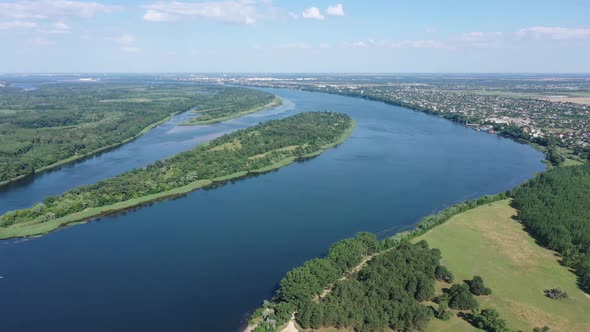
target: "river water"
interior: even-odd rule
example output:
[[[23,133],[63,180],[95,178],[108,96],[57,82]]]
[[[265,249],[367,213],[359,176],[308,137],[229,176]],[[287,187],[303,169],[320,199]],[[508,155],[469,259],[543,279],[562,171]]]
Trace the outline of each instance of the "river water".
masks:
[[[41,237],[0,242],[0,308],[3,331],[234,331],[244,326],[248,313],[272,295],[284,273],[306,260],[324,254],[331,243],[361,231],[374,232],[383,237],[409,227],[425,215],[466,199],[507,190],[544,170],[543,155],[526,145],[472,130],[445,120],[403,108],[357,98],[279,89],[265,89],[283,98],[284,106],[218,124],[193,127],[177,126],[191,114],[182,114],[130,143],[99,155],[17,183],[0,191],[0,213],[29,206],[49,195],[59,194],[78,185],[91,183],[170,156],[228,132],[264,121],[288,116],[299,112],[327,110],[348,113],[358,125],[345,143],[309,161],[293,164],[274,172],[241,180],[208,190],[200,190],[177,199],[160,202],[81,225],[71,226]]]

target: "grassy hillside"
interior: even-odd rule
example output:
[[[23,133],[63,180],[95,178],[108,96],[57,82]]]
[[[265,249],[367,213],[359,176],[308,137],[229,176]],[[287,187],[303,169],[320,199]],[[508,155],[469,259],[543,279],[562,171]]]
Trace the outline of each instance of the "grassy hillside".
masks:
[[[414,241],[427,240],[431,247],[440,249],[443,257],[442,263],[454,273],[456,281],[470,279],[475,275],[481,275],[487,284],[493,291],[492,295],[478,298],[482,307],[491,307],[497,309],[512,329],[530,331],[535,327],[547,325],[554,331],[590,331],[590,297],[581,291],[576,284],[576,276],[565,267],[559,264],[555,253],[540,246],[523,229],[522,225],[513,219],[517,211],[510,207],[508,199],[487,205],[456,215],[448,222],[433,229]],[[457,317],[453,317],[450,321],[433,320],[428,327],[428,331],[472,331],[477,330]],[[543,290],[558,287],[570,294],[567,300],[552,300],[544,296]]]

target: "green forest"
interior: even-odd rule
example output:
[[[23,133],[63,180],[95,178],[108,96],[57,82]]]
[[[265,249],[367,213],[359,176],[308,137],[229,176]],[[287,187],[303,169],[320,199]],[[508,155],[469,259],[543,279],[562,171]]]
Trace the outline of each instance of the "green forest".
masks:
[[[168,191],[204,180],[227,179],[248,174],[248,172],[264,170],[285,162],[315,154],[330,146],[341,142],[350,132],[354,124],[350,117],[343,114],[328,112],[313,112],[299,114],[283,119],[270,121],[225,135],[207,143],[163,161],[158,161],[144,168],[133,170],[95,184],[76,188],[60,196],[52,196],[28,209],[9,212],[0,217],[0,227],[8,227],[12,225],[25,223],[29,225],[43,223],[75,213],[89,209],[106,206]]]
[[[528,232],[543,245],[560,253],[564,264],[575,269],[578,273],[580,286],[585,292],[590,292],[590,165],[579,165],[581,166],[563,167],[555,168],[541,174],[513,191],[514,198],[513,203],[514,207],[519,210],[518,218],[522,221]]]
[[[342,328],[351,328],[357,331],[380,331],[389,328],[400,331],[415,330],[423,329],[432,316],[432,311],[427,306],[420,303],[431,299],[434,295],[435,270],[440,266],[441,253],[436,249],[429,249],[425,241],[415,244],[405,243],[373,259],[353,278],[338,281],[331,292],[319,301],[308,301],[301,305],[296,316],[298,321],[303,328],[316,328],[327,326]]]
[[[147,84],[64,84],[43,85],[38,90],[28,91],[7,88],[0,90],[0,177],[0,183],[7,182],[21,176],[29,175],[43,168],[67,159],[88,155],[98,150],[122,143],[143,133],[146,128],[163,120],[171,115],[204,105],[234,105],[232,109],[249,109],[257,101],[265,103],[275,97],[271,94],[249,89],[203,85],[195,86],[172,84],[151,85]],[[242,99],[249,101],[243,105],[235,102]]]
[[[450,275],[440,263],[441,255],[439,249],[430,249],[425,241],[414,244],[407,242],[400,243],[390,248],[386,247],[392,242],[381,242],[371,233],[359,233],[356,237],[340,241],[331,246],[326,257],[311,260],[288,272],[281,282],[273,302],[266,302],[264,307],[257,310],[253,315],[253,321],[258,323],[255,331],[272,331],[289,320],[293,312],[299,325],[306,329],[328,327],[352,329],[356,331],[378,331],[390,328],[396,330],[422,330],[433,316],[433,311],[421,302],[431,300],[435,294],[435,279],[445,280]],[[369,261],[358,273],[350,272],[365,260]]]
[[[350,329],[357,331],[377,331],[391,329],[408,331],[423,329],[431,318],[448,319],[452,313],[446,307],[459,310],[474,310],[479,306],[473,295],[489,294],[491,290],[484,285],[481,277],[476,276],[467,284],[455,284],[445,293],[446,299],[435,298],[434,280],[450,283],[454,282],[453,274],[444,266],[440,264],[441,252],[437,249],[429,249],[425,240],[411,245],[410,240],[447,221],[453,216],[474,208],[507,198],[507,192],[463,202],[423,218],[415,228],[380,241],[372,233],[359,233],[354,238],[344,239],[332,245],[325,257],[313,259],[289,271],[281,281],[272,302],[266,301],[263,306],[255,311],[249,324],[258,332],[271,332],[289,321],[294,311],[296,321],[301,327],[315,329],[326,327]],[[440,309],[434,310],[426,304],[428,300],[438,301]]]
[[[224,93],[224,98],[221,100],[217,98],[209,98],[192,111],[199,113],[199,116],[186,121],[181,125],[190,125],[209,124],[223,121],[262,110],[266,108],[277,106],[282,103],[280,99],[269,93],[257,90],[249,90],[247,94],[241,89],[230,90]]]

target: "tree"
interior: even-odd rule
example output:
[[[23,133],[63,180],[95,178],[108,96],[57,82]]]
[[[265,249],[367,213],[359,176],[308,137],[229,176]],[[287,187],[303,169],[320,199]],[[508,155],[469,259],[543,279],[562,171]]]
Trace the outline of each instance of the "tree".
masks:
[[[466,285],[458,284],[453,284],[449,291],[449,307],[453,309],[460,310],[472,310],[477,308],[478,304],[476,300],[470,292],[468,287]]]
[[[448,310],[447,311],[448,306],[446,302],[442,302],[438,304],[440,305],[439,306],[435,316],[437,318],[445,321],[450,319],[452,317],[452,313]]]
[[[475,295],[490,295],[491,293],[491,289],[486,287],[485,286],[483,280],[481,276],[474,276],[472,280],[468,282],[470,292]]]
[[[454,275],[450,272],[446,266],[441,265],[437,267],[435,271],[435,276],[437,280],[439,280],[444,281],[448,283],[452,283],[454,279]]]
[[[507,325],[505,320],[501,319],[500,314],[494,309],[488,308],[484,309],[479,313],[474,314],[474,324],[479,328],[489,332],[507,332],[508,330]]]
[[[565,159],[554,146],[552,146],[548,148],[547,153],[547,159],[551,164],[555,166],[559,166],[562,165],[565,160]]]

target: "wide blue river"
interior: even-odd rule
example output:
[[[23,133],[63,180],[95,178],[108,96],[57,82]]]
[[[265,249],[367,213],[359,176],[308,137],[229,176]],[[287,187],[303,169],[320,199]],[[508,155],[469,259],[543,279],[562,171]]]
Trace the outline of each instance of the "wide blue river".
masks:
[[[543,155],[526,145],[472,130],[442,119],[403,108],[355,98],[289,90],[267,89],[284,99],[284,106],[219,124],[193,127],[177,126],[189,113],[181,114],[138,139],[116,149],[5,188],[0,193],[0,213],[29,206],[49,195],[59,194],[78,185],[91,183],[170,156],[225,133],[266,120],[285,117],[300,112],[329,110],[350,114],[357,123],[356,129],[345,143],[309,161],[293,164],[277,171],[241,180],[209,190],[200,190],[177,199],[160,202],[81,225],[67,227],[42,237],[0,242],[0,328],[4,331],[235,331],[245,325],[249,313],[265,299],[271,297],[284,273],[306,260],[324,254],[331,243],[361,231],[374,232],[383,237],[409,227],[426,215],[460,201],[509,189],[544,170]]]

